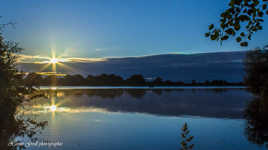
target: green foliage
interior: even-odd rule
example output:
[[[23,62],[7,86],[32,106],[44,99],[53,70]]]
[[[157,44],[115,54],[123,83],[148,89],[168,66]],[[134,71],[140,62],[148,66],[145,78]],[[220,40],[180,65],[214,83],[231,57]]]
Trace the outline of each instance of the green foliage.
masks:
[[[194,144],[191,144],[192,141],[194,137],[188,134],[191,132],[189,131],[187,123],[185,123],[182,128],[182,130],[181,128],[182,132],[181,134],[182,140],[180,144],[181,144],[181,150],[192,150],[194,146]]]
[[[251,40],[251,36],[255,33],[263,28],[262,24],[264,20],[263,20],[265,13],[266,15],[268,14],[267,5],[268,1],[266,0],[230,0],[228,7],[225,11],[221,13],[220,18],[220,23],[219,27],[217,27],[213,24],[209,25],[208,28],[209,32],[205,33],[205,36],[211,39],[212,40],[214,40],[222,42],[229,39],[231,37],[236,37],[236,42],[241,44],[239,45],[244,47],[249,45],[248,44],[248,40]]]
[[[246,58],[244,62],[245,64],[245,70],[246,74],[244,80],[245,80],[245,84],[248,86],[250,91],[254,94],[258,96],[264,96],[268,95],[268,53],[267,46],[262,49],[259,48],[253,51],[249,51],[246,56]]]

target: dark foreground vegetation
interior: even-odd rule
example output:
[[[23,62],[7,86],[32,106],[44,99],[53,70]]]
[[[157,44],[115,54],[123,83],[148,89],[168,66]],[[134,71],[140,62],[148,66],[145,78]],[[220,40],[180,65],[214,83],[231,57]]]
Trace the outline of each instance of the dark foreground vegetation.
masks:
[[[133,75],[126,79],[120,76],[112,74],[103,74],[94,76],[90,75],[89,75],[85,78],[81,75],[77,74],[77,75],[55,76],[56,75],[45,76],[35,73],[29,73],[24,79],[25,84],[26,83],[33,84],[37,84],[37,82],[33,82],[38,80],[38,85],[43,86],[57,86],[55,85],[62,86],[240,86],[245,85],[241,82],[230,82],[223,80],[216,80],[200,82],[194,80],[190,83],[187,83],[179,81],[176,82],[168,80],[163,80],[162,78],[158,77],[152,80],[146,80],[143,76],[139,74]]]
[[[21,50],[16,43],[12,42],[5,41],[1,33],[3,27],[7,25],[0,25],[0,97],[0,150],[14,150],[21,149],[25,148],[25,145],[20,144],[22,138],[26,138],[32,141],[37,140],[35,136],[38,133],[46,126],[47,122],[39,122],[30,118],[24,117],[18,108],[24,103],[28,102],[34,98],[42,96],[30,83],[26,83],[22,82],[24,77],[23,74],[16,69],[16,56],[13,54],[21,51]]]

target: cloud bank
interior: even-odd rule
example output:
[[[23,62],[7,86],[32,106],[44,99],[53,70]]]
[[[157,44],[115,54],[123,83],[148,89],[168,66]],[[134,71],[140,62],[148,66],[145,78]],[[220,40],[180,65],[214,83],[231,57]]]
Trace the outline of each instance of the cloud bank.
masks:
[[[50,57],[36,55],[34,56],[30,55],[18,54],[17,55],[18,60],[17,58],[18,63],[27,63],[44,64],[49,63],[52,58]],[[90,63],[106,61],[108,60],[105,58],[92,58],[84,57],[86,58],[78,57],[62,57],[60,58],[56,58],[59,62],[76,63]]]

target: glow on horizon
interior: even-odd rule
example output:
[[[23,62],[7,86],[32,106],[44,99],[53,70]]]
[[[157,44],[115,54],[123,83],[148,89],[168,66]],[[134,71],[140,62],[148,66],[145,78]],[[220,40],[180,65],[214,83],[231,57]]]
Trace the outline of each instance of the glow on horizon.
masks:
[[[88,108],[82,107],[73,108],[69,107],[61,107],[57,105],[43,106],[45,105],[32,105],[34,106],[30,106],[31,110],[27,111],[23,111],[24,114],[36,114],[55,113],[77,113],[92,112],[109,113],[109,111],[105,109],[101,108],[91,107]]]
[[[60,61],[56,58],[52,58],[51,60],[50,58],[50,63],[55,64],[59,62]]]
[[[17,62],[20,63],[26,63],[41,64],[45,64],[68,63],[92,63],[97,62],[106,61],[111,57],[107,58],[98,58],[80,57],[48,57],[36,55],[29,55],[21,54],[17,54],[18,60]]]
[[[54,64],[61,62],[63,62],[63,60],[61,59],[55,58],[51,58],[49,61],[49,63]]]
[[[41,69],[40,71],[42,71],[49,67],[50,65],[51,67],[51,71],[57,73],[57,65],[62,67],[66,69],[72,70],[73,72],[73,68],[70,67],[62,63],[62,62],[66,62],[66,60],[60,56],[57,57],[56,54],[56,52],[53,48],[51,51],[51,58],[50,56],[49,61],[44,61],[40,63],[45,64]],[[54,82],[56,81],[52,81],[52,83]]]

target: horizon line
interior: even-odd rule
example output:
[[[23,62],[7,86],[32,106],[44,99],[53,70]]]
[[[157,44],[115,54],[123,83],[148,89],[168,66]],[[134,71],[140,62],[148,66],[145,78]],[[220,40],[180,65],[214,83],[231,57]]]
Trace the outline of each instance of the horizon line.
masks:
[[[140,58],[147,57],[165,55],[196,55],[200,54],[223,53],[242,52],[246,52],[250,50],[234,50],[232,51],[223,51],[205,52],[196,52],[192,53],[178,52],[172,52],[166,53],[154,54],[135,56],[126,56],[118,57],[114,56],[100,57],[62,57],[59,59],[65,59],[66,61],[66,63],[82,63],[95,62],[106,61],[110,59],[136,58]],[[26,63],[37,64],[41,64],[46,62],[51,58],[47,56],[34,55],[20,54],[16,54],[18,57],[18,63]]]

